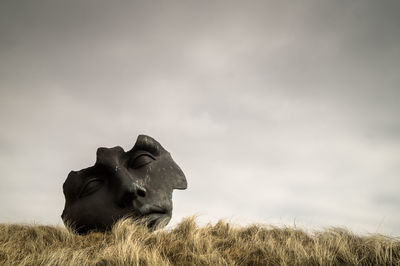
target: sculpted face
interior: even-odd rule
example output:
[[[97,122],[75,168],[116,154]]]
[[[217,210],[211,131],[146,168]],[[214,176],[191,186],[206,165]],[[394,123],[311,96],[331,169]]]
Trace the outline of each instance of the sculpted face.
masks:
[[[153,228],[166,225],[172,217],[172,189],[187,189],[187,181],[182,171],[169,154],[159,143],[152,138],[144,135],[139,135],[135,145],[131,150],[126,152],[119,146],[112,148],[98,148],[97,153],[97,159],[94,166],[78,171],[71,171],[63,185],[63,189],[66,201],[62,217],[64,223],[68,223],[80,233],[85,233],[91,230],[102,231],[109,230],[116,221],[123,217],[142,218],[146,220],[149,227]]]

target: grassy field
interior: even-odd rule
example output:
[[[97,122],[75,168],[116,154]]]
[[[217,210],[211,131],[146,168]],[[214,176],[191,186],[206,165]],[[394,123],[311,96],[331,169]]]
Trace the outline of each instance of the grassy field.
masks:
[[[169,230],[161,229],[155,232],[149,232],[144,226],[136,224],[130,220],[121,221],[114,228],[112,232],[104,233],[93,233],[82,236],[60,227],[34,225],[0,224],[0,265],[7,265],[125,265],[400,265],[400,239],[379,235],[357,236],[348,231],[341,229],[333,229],[320,232],[308,233],[298,229],[290,228],[279,228],[256,225],[242,227],[221,221],[214,225],[199,227],[196,223],[194,218],[187,218],[174,228]]]

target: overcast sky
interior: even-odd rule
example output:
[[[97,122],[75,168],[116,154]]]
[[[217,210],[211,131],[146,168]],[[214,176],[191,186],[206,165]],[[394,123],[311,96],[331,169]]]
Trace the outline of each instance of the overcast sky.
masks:
[[[400,236],[400,1],[394,1],[161,1],[12,1],[0,2],[0,222],[33,222],[47,224],[62,224],[60,217],[64,204],[62,185],[70,170],[77,170],[94,165],[96,147],[122,146],[127,151],[133,146],[138,134],[147,134],[155,138],[167,149],[186,174],[189,186],[186,191],[174,191],[174,211],[171,226],[186,216],[197,214],[200,223],[215,222],[222,218],[241,224],[254,222],[278,225],[296,225],[311,229],[333,226],[345,226],[359,233],[382,233]]]

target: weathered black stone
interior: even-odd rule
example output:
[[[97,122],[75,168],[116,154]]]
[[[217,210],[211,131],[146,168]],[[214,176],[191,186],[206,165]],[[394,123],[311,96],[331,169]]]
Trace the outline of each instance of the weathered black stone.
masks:
[[[97,153],[97,159],[94,166],[77,171],[71,171],[63,185],[63,189],[66,201],[64,210],[61,216],[64,222],[74,228],[79,233],[86,233],[90,231],[105,231],[110,229],[115,222],[124,217],[131,217],[144,220],[150,228],[165,226],[171,218],[172,212],[172,195],[173,189],[187,189],[187,181],[182,171],[169,154],[158,142],[149,136],[139,135],[134,146],[130,151],[126,152],[119,146],[112,148],[98,148]]]

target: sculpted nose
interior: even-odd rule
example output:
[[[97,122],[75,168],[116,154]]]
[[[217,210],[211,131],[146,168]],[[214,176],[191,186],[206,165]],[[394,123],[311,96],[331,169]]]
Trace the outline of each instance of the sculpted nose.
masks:
[[[147,192],[145,188],[137,184],[132,184],[131,189],[131,193],[141,197],[145,197],[146,196],[146,192]]]
[[[119,199],[119,205],[121,205],[121,207],[125,207],[132,204],[133,200],[137,199],[139,197],[146,197],[147,192],[145,188],[135,182],[130,178],[128,177],[124,177],[121,183]]]

